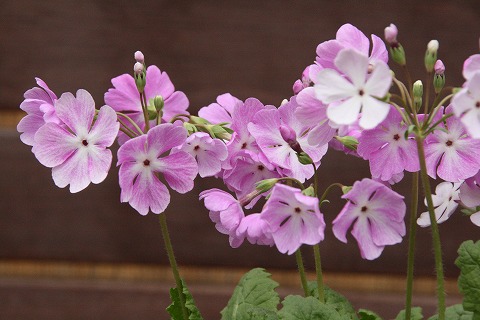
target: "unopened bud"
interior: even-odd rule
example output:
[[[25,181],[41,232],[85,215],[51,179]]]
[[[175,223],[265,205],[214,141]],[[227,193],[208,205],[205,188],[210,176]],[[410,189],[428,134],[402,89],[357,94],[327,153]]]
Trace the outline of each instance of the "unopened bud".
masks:
[[[297,157],[300,163],[304,165],[306,165],[313,164],[313,160],[311,159],[309,155],[302,151],[303,152],[297,153]]]
[[[313,186],[312,185],[307,188],[303,190],[302,189],[302,194],[307,195],[305,196],[316,197],[315,190]]]
[[[417,80],[413,85],[413,92],[414,104],[416,108],[418,111],[422,104],[423,92],[423,84],[421,80]]]
[[[134,72],[135,74],[139,74],[143,72],[144,68],[144,65],[142,63],[138,62],[137,61],[134,65]]]
[[[141,51],[137,51],[134,53],[134,57],[136,61],[142,64],[144,63],[144,56],[142,52]]]
[[[270,179],[261,180],[255,184],[256,190],[257,190],[262,193],[269,191],[278,181],[278,179],[276,178],[272,178]]]
[[[287,126],[283,125],[281,125],[279,129],[281,135],[283,139],[287,142],[295,141],[296,139],[296,135],[295,131],[291,128]]]
[[[230,140],[232,135],[223,127],[219,125],[207,125],[207,129],[211,135],[213,135],[214,138],[216,138],[224,140]]]
[[[406,64],[406,57],[405,52],[401,44],[399,43],[398,42],[396,46],[391,46],[389,49],[390,55],[393,61],[394,61],[401,66],[405,66]]]
[[[353,187],[351,186],[342,186],[341,189],[342,189],[342,193],[345,194],[349,192]]]
[[[288,103],[289,101],[287,99],[283,99],[280,105],[281,106],[282,106]]]
[[[442,75],[444,74],[445,70],[445,66],[441,60],[439,60],[441,59],[437,60],[434,66],[435,74]]]
[[[156,95],[154,99],[154,106],[157,112],[159,112],[163,111],[164,104],[164,100],[162,96],[160,95]]]
[[[356,152],[358,144],[358,140],[355,137],[351,136],[335,136],[336,139],[340,142],[347,148]]]
[[[436,40],[432,40],[428,43],[424,61],[427,72],[431,72],[434,70],[434,66],[437,60],[437,54],[439,47],[439,42]]]
[[[397,39],[398,31],[397,27],[393,24],[390,24],[389,26],[384,29],[384,34],[386,42],[391,46],[395,46],[398,42]]]

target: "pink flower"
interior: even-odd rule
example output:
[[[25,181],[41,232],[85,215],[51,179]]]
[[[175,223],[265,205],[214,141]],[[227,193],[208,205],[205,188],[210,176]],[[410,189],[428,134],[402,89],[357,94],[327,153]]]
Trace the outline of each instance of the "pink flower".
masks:
[[[378,258],[386,245],[392,245],[402,242],[402,237],[406,234],[404,219],[406,208],[403,197],[381,183],[366,178],[362,180],[355,182],[352,189],[341,198],[349,200],[340,213],[333,222],[333,231],[335,236],[342,242],[347,242],[346,234],[352,224],[353,224],[352,234],[355,238],[359,246],[362,258],[370,260]]]
[[[262,214],[256,213],[245,216],[241,221],[240,224],[236,230],[236,236],[240,239],[246,239],[252,244],[274,246],[274,241],[271,234],[269,230],[269,226],[266,220],[262,219]]]
[[[216,100],[216,103],[212,103],[206,107],[202,107],[198,112],[198,115],[213,124],[226,123],[232,123],[232,115],[235,107],[243,105],[243,102],[229,93],[224,93],[226,94],[219,95]],[[227,127],[231,127],[228,124]]]
[[[241,222],[245,217],[242,207],[238,201],[231,194],[219,189],[209,189],[211,190],[206,190],[200,193],[199,199],[204,201],[205,206],[210,212],[209,214],[210,218],[215,224],[216,229],[223,234],[229,235],[230,245],[234,248],[239,247],[243,242],[245,237],[244,232],[240,232],[238,236],[236,232]]]
[[[180,193],[185,193],[193,189],[193,181],[197,173],[197,164],[194,158],[183,150],[164,156],[171,149],[184,143],[187,137],[187,132],[183,127],[166,123],[157,126],[149,130],[147,134],[132,139],[123,144],[118,151],[119,181],[121,189],[121,202],[127,202],[142,215],[146,215],[150,211],[157,214],[162,213],[167,207],[170,201],[170,195],[168,189],[158,178],[161,173],[172,189]]]
[[[98,117],[94,121],[95,111],[95,104],[93,98],[87,91],[79,89],[76,97],[70,93],[64,93],[55,103],[55,114],[63,123],[48,122],[39,129],[35,135],[35,142],[33,150],[38,160],[44,165],[52,168],[52,176],[56,185],[62,188],[70,184],[70,192],[74,193],[82,190],[88,186],[91,182],[97,184],[103,181],[106,177],[112,161],[111,150],[105,149],[113,144],[119,129],[119,124],[114,110],[107,106],[103,106],[98,113]]]
[[[375,64],[379,61],[386,63],[388,62],[388,53],[382,40],[377,36],[372,34],[372,49],[370,53],[370,41],[359,29],[350,24],[344,24],[337,32],[335,40],[326,41],[318,45],[316,51],[317,55],[316,62],[324,68],[334,69],[341,72],[345,72],[334,62],[340,50],[348,48],[356,50],[363,55],[368,58],[368,64]]]
[[[361,115],[359,123],[360,127],[367,129],[372,129],[385,119],[390,109],[388,104],[377,99],[384,97],[388,93],[392,80],[392,76],[390,70],[386,64],[380,60],[376,62],[371,73],[368,73],[369,63],[367,56],[352,49],[344,49],[335,57],[335,64],[339,70],[343,72],[348,78],[346,78],[335,70],[331,69],[325,69],[320,71],[314,85],[316,92],[317,98],[324,103],[329,104],[327,111],[327,115],[329,119],[337,124],[342,125],[353,124],[358,118],[360,111]]]
[[[480,71],[480,54],[475,54],[466,59],[463,65],[463,75],[467,82],[478,72]]]
[[[387,181],[406,170],[410,172],[415,172],[419,170],[419,161],[417,152],[416,143],[413,137],[404,138],[404,134],[407,129],[407,125],[403,124],[401,114],[392,106],[386,119],[378,126],[375,129],[363,131],[358,143],[357,151],[360,156],[369,161],[372,177]]]
[[[144,90],[148,104],[153,106],[153,99],[157,96],[163,96],[164,104],[162,120],[166,122],[170,121],[176,114],[186,114],[189,103],[188,99],[184,93],[180,91],[175,91],[174,86],[166,72],[162,72],[157,66],[152,65],[147,68],[146,75],[146,84]],[[105,94],[105,103],[110,106],[116,111],[128,114],[143,130],[145,125],[142,110],[140,96],[136,86],[134,78],[128,74],[124,74],[110,80],[114,87],[109,89]],[[122,142],[127,139],[123,136]]]
[[[35,87],[25,92],[24,96],[25,100],[21,103],[20,107],[23,111],[28,112],[26,116],[22,118],[17,126],[17,131],[21,133],[20,138],[23,143],[32,146],[34,145],[34,137],[39,128],[43,126],[46,122],[51,122],[59,124],[61,123],[60,119],[56,116],[54,104],[58,97],[52,92],[44,81],[39,78],[35,78],[39,87]]]
[[[397,27],[392,23],[387,27],[385,28],[384,33],[385,41],[390,45],[394,45],[398,43],[397,39],[398,31]]]
[[[260,217],[268,223],[272,237],[278,250],[282,253],[293,254],[302,244],[313,245],[317,244],[324,239],[324,234],[325,224],[323,216],[320,212],[318,202],[318,198],[304,195],[299,189],[276,183],[269,198],[263,209]]]
[[[225,143],[218,139],[212,139],[209,134],[202,132],[197,132],[190,135],[182,146],[178,147],[178,149],[186,152],[192,155],[197,160],[198,166],[198,172],[201,177],[213,176],[221,171],[221,164],[227,157],[227,149]]]
[[[480,63],[479,61],[478,71],[474,74],[471,77],[464,88],[453,97],[451,103],[453,107],[453,111],[456,117],[460,118],[462,123],[463,123],[471,137],[476,139],[480,139]]]
[[[461,201],[464,206],[471,208],[477,208],[477,212],[470,215],[470,219],[475,225],[480,226],[480,210],[476,207],[480,206],[480,170],[476,175],[470,178],[466,179],[464,183],[460,187],[460,192],[459,196]]]
[[[432,200],[436,219],[438,224],[442,223],[448,219],[454,212],[458,205],[459,199],[459,193],[460,183],[441,182],[436,188],[436,194],[432,194]],[[430,219],[429,212],[423,212],[417,220],[417,224],[422,227],[426,227],[431,225],[431,221]],[[427,205],[427,202],[425,198],[425,205]]]
[[[435,179],[437,175],[445,181],[456,182],[466,179],[476,174],[480,167],[480,140],[476,140],[471,138],[467,135],[464,127],[458,118],[451,117],[446,120],[446,132],[442,130],[436,130],[425,139],[425,154],[428,174]],[[446,113],[451,113],[451,107],[446,109]]]

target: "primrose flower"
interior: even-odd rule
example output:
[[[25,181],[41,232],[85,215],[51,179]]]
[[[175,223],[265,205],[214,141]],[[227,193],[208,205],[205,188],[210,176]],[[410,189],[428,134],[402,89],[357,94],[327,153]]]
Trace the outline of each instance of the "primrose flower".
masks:
[[[432,194],[432,200],[436,219],[438,224],[442,223],[448,219],[454,212],[457,207],[458,207],[460,187],[461,183],[442,182],[436,186],[436,194]],[[431,225],[431,222],[428,210],[427,212],[423,212],[417,220],[417,224],[422,227],[426,227]],[[427,205],[427,202],[425,198],[425,205]]]
[[[466,59],[463,65],[463,69],[462,73],[467,82],[478,72],[480,71],[480,54],[475,54]]]
[[[162,120],[166,122],[170,121],[175,115],[188,113],[187,110],[189,103],[188,99],[184,93],[180,91],[175,91],[174,86],[166,72],[162,72],[157,66],[152,65],[147,68],[146,75],[146,83],[144,91],[148,105],[153,106],[153,99],[157,96],[161,96],[164,101]],[[141,103],[140,96],[133,77],[127,73],[111,79],[114,88],[109,89],[104,95],[105,103],[110,106],[116,111],[128,114],[143,130],[145,123]]]
[[[23,143],[32,146],[34,145],[34,137],[39,128],[48,122],[52,122],[60,124],[61,120],[56,116],[54,104],[58,97],[52,92],[44,81],[39,78],[35,78],[39,87],[35,87],[25,92],[24,96],[25,100],[20,104],[20,108],[28,114],[21,119],[17,127],[17,131],[21,133],[20,138]]]
[[[192,155],[197,160],[198,166],[198,172],[201,177],[213,176],[221,171],[221,164],[227,157],[227,149],[224,142],[219,139],[212,139],[208,133],[200,132],[196,132],[189,136],[183,145],[179,147],[175,150],[182,150]]]
[[[85,189],[91,182],[97,184],[103,181],[106,177],[112,161],[112,152],[106,148],[113,144],[119,129],[116,113],[109,106],[103,106],[99,111],[97,117],[94,121],[95,113],[95,104],[92,97],[86,90],[80,89],[75,96],[70,93],[64,93],[55,103],[55,114],[63,124],[52,122],[47,123],[40,128],[35,135],[33,152],[42,165],[52,168],[52,176],[56,185],[61,188],[65,187],[70,183],[70,192],[75,193]]]
[[[479,62],[478,71],[474,74],[471,77],[464,88],[453,97],[451,103],[453,107],[453,111],[456,117],[460,118],[462,123],[463,123],[471,137],[475,139],[480,139],[480,61]],[[480,60],[480,54],[479,59]]]
[[[320,71],[315,82],[316,95],[319,100],[329,105],[327,109],[327,115],[330,120],[339,125],[344,125],[353,124],[358,118],[360,111],[361,115],[359,123],[360,127],[367,129],[372,129],[385,119],[390,109],[389,105],[379,99],[384,97],[388,92],[392,81],[392,77],[389,67],[382,61],[378,61],[374,64],[372,73],[368,72],[369,66],[368,57],[352,49],[344,49],[339,53],[335,59],[335,64],[339,70],[343,72],[348,78],[346,78],[333,69],[324,69]]]
[[[164,212],[170,201],[170,195],[168,189],[159,179],[158,175],[162,174],[166,181],[172,189],[180,193],[185,193],[193,189],[193,181],[198,171],[196,162],[193,156],[181,150],[164,156],[165,153],[185,142],[187,138],[187,131],[181,126],[176,126],[166,122],[151,129],[145,134],[127,141],[118,150],[119,181],[121,189],[121,202],[127,202],[142,215],[146,215],[150,210],[157,214]]]
[[[271,234],[269,230],[269,226],[266,220],[262,219],[262,214],[256,213],[245,216],[241,221],[236,231],[236,235],[239,239],[243,238],[248,240],[252,244],[274,246],[274,241]]]
[[[358,141],[357,151],[360,156],[369,161],[372,177],[387,181],[406,170],[410,172],[415,172],[419,170],[419,160],[415,141],[412,136],[405,139],[404,134],[407,129],[407,125],[402,124],[402,117],[395,108],[391,107],[390,111],[386,119],[378,126],[374,129],[368,130],[364,130]]]
[[[355,182],[352,189],[341,198],[349,200],[342,210],[333,222],[333,233],[339,240],[345,243],[347,242],[346,234],[352,224],[353,224],[352,234],[357,241],[361,254],[362,258],[370,260],[378,258],[381,254],[385,246],[400,243],[406,232],[404,218],[406,210],[406,206],[403,200],[403,196],[398,194],[380,182],[365,178],[365,179]]]
[[[318,198],[304,195],[299,189],[277,183],[273,188],[270,197],[264,207],[260,216],[264,220],[268,223],[271,234],[278,250],[282,253],[293,254],[303,244],[313,245],[318,243],[324,239],[324,234],[325,224],[323,216],[319,211]]]
[[[363,55],[368,58],[368,63],[373,65],[380,61],[386,63],[388,62],[388,53],[384,43],[378,36],[372,34],[372,49],[370,53],[370,40],[357,28],[350,24],[343,24],[336,33],[336,39],[332,40],[326,41],[318,45],[316,50],[317,56],[315,62],[324,68],[334,69],[341,72],[345,72],[335,62],[337,55],[344,49],[354,49]]]
[[[480,206],[480,170],[476,175],[472,177],[465,180],[460,187],[460,192],[459,196],[461,201],[464,206],[471,208],[475,208]],[[470,219],[475,225],[480,226],[480,210],[470,215]]]
[[[436,130],[425,139],[425,154],[428,174],[435,179],[437,175],[445,181],[456,182],[469,178],[476,174],[480,168],[480,140],[473,139],[466,134],[467,133],[461,121],[455,117],[451,117],[446,120],[446,126],[447,132],[440,130]],[[450,113],[452,108],[448,107],[445,113]]]
[[[230,194],[220,189],[211,189],[200,192],[199,200],[204,200],[205,207],[210,210],[209,217],[215,224],[216,229],[223,234],[229,235],[229,239],[230,245],[234,248],[239,247],[243,242],[245,238],[244,234],[247,230],[244,230],[237,235],[237,229],[242,221],[245,217],[242,207],[239,201]]]
[[[227,127],[229,127],[232,122],[232,115],[235,107],[243,105],[243,102],[229,93],[225,93],[216,97],[216,103],[212,103],[206,107],[202,107],[198,112],[199,117],[203,118],[213,124],[228,123]]]

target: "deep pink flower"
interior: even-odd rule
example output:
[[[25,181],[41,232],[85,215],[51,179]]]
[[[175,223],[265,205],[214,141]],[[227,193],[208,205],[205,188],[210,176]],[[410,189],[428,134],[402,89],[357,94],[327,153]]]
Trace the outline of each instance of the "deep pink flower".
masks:
[[[359,123],[360,127],[367,129],[372,129],[385,119],[390,109],[388,104],[377,99],[384,97],[388,93],[392,80],[392,76],[389,68],[383,61],[379,60],[373,66],[373,71],[369,73],[369,62],[367,56],[352,49],[344,49],[335,57],[335,64],[339,70],[343,72],[348,78],[332,69],[324,69],[319,72],[315,81],[315,89],[317,98],[324,103],[329,104],[327,111],[327,115],[329,119],[339,125],[347,125],[356,122],[361,111],[361,117]]]
[[[199,198],[200,200],[204,200],[205,207],[210,211],[209,215],[217,230],[223,234],[229,235],[230,244],[233,248],[237,248],[243,243],[245,236],[242,231],[237,237],[236,231],[245,215],[239,201],[230,194],[220,189],[209,189],[200,193]]]
[[[95,121],[95,104],[92,96],[86,91],[80,88],[77,92],[76,98],[72,93],[64,93],[55,103],[55,114],[63,123],[48,122],[39,129],[35,135],[33,152],[39,161],[44,165],[52,168],[52,176],[56,185],[62,188],[70,184],[70,191],[74,193],[82,190],[88,186],[91,182],[97,184],[103,181],[106,177],[112,161],[112,152],[106,148],[111,146],[117,135],[119,128],[119,124],[114,110],[107,106],[102,106]]]
[[[208,133],[200,132],[196,132],[189,136],[183,145],[177,148],[192,155],[197,160],[198,166],[198,172],[201,177],[213,176],[220,172],[222,163],[227,157],[227,149],[225,143],[219,139],[212,139]]]
[[[273,188],[270,197],[264,207],[260,216],[264,220],[268,223],[272,237],[278,250],[282,253],[293,254],[303,244],[313,245],[317,244],[324,239],[324,234],[325,224],[323,216],[320,212],[319,207],[318,198],[304,195],[300,189],[295,188],[281,184],[276,184]]]
[[[403,197],[381,183],[370,179],[365,179],[355,182],[352,189],[341,198],[349,200],[340,213],[333,222],[333,231],[335,236],[342,242],[347,242],[346,234],[353,223],[352,235],[355,237],[359,246],[362,258],[370,260],[378,258],[386,245],[391,245],[400,243],[406,232],[404,220],[406,209]]]
[[[379,61],[386,63],[388,62],[388,53],[382,40],[377,36],[372,34],[372,49],[370,53],[370,40],[357,28],[350,24],[343,24],[336,33],[336,39],[332,40],[326,41],[318,45],[316,51],[317,55],[316,62],[324,68],[328,68],[343,72],[334,61],[340,51],[347,48],[356,50],[368,58],[369,64],[375,64]]]
[[[180,193],[185,193],[193,189],[193,181],[198,172],[196,160],[186,152],[180,151],[164,156],[171,149],[184,143],[187,137],[187,132],[183,127],[165,123],[150,129],[147,134],[129,140],[121,146],[118,151],[119,181],[121,189],[121,202],[129,202],[131,206],[141,214],[145,215],[150,211],[157,214],[162,213],[167,207],[170,201],[170,195],[168,189],[159,179],[158,175],[162,174],[166,181],[172,189]]]
[[[445,181],[456,182],[469,178],[476,174],[480,168],[480,140],[470,138],[459,118],[451,117],[446,120],[446,132],[442,130],[436,130],[425,139],[425,154],[428,174],[435,179],[437,175]],[[451,113],[451,107],[446,109],[446,113]]]
[[[58,97],[52,92],[44,81],[39,78],[35,78],[39,87],[35,87],[25,92],[24,96],[25,100],[20,104],[20,108],[28,114],[21,119],[17,127],[17,131],[21,133],[20,138],[23,143],[32,146],[34,145],[34,137],[39,128],[43,126],[46,122],[51,122],[59,124],[61,123],[60,119],[56,116],[54,104]]]
[[[147,68],[146,75],[146,84],[144,90],[148,104],[153,106],[153,99],[157,96],[163,96],[164,104],[162,120],[166,122],[170,121],[176,114],[188,114],[187,110],[189,103],[188,99],[184,93],[180,91],[175,91],[174,86],[166,72],[162,72],[157,66],[152,65]],[[114,87],[109,89],[105,94],[104,98],[106,104],[110,106],[116,111],[127,114],[139,125],[142,130],[145,126],[142,110],[140,96],[136,86],[134,78],[129,74],[124,74],[110,80]],[[121,142],[124,142],[125,137],[123,137]],[[156,124],[152,121],[152,125]]]
[[[369,161],[371,174],[373,178],[378,178],[384,181],[388,181],[397,174],[399,174],[406,170],[410,172],[415,172],[419,170],[419,161],[417,151],[416,143],[413,137],[409,137],[406,141],[404,134],[407,129],[407,125],[402,122],[402,117],[395,108],[391,107],[390,111],[386,119],[378,126],[374,129],[370,130],[364,130],[359,140],[357,151],[360,156]]]

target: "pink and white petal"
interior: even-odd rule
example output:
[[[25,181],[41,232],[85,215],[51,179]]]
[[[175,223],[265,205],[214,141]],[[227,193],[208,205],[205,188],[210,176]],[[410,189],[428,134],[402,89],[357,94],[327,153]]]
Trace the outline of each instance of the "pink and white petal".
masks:
[[[89,160],[88,167],[88,172],[90,181],[95,184],[101,183],[106,178],[111,165],[112,159],[112,154],[110,150],[101,148],[97,148],[93,146],[90,148],[88,148],[88,156]]]
[[[327,106],[317,99],[315,93],[315,89],[312,87],[308,87],[297,94],[296,101],[298,105],[295,111],[295,115],[298,120],[302,122],[305,126],[315,125],[326,119],[326,108]]]
[[[120,166],[119,171],[119,184],[121,189],[120,202],[127,202],[131,199],[133,192],[134,187],[134,183],[140,174],[143,168],[143,164],[132,162],[125,162]]]
[[[242,220],[245,216],[241,207],[238,203],[233,203],[225,209],[221,211],[219,216],[222,227],[230,233],[235,233],[237,228]]]
[[[378,61],[382,61],[386,63],[388,63],[388,52],[386,48],[385,43],[377,36],[373,34],[371,35],[372,41],[372,50],[370,56],[370,58],[371,62],[375,63]]]
[[[58,118],[62,121],[77,135],[86,135],[88,132],[92,124],[95,112],[95,104],[91,95],[86,90],[80,89],[77,92],[77,97],[70,93],[63,93],[59,99],[55,103],[55,108]]]
[[[383,251],[384,246],[380,246],[376,245],[373,241],[372,234],[368,221],[365,217],[359,217],[352,230],[352,234],[357,241],[360,251],[362,258],[369,260],[373,260],[379,257]]]
[[[239,104],[233,109],[232,118],[232,123],[231,127],[238,135],[243,136],[248,134],[247,127],[249,123],[255,120],[255,122],[262,117],[256,115],[261,112],[265,112],[266,108],[258,99],[254,98],[249,98],[245,100],[243,105]],[[277,112],[277,108],[269,110]],[[270,120],[273,121],[278,121],[279,124],[278,114],[276,120]],[[275,130],[274,128],[270,130]]]
[[[387,116],[390,110],[390,106],[386,103],[378,100],[369,96],[364,96],[363,99],[362,114],[359,123],[360,127],[364,129],[373,129],[384,120]]]
[[[40,106],[45,103],[45,101],[38,99],[24,99],[20,105],[20,109],[28,113],[29,114],[37,114],[43,116],[43,112],[40,110]]]
[[[472,78],[474,74],[480,71],[480,54],[475,54],[466,59],[463,65],[463,74],[464,78],[468,80]]]
[[[302,234],[301,225],[301,219],[293,216],[279,228],[274,232],[272,234],[275,244],[278,250],[282,253],[286,253],[290,255],[294,253],[301,245],[301,232]]]
[[[336,124],[341,125],[346,125],[353,124],[358,118],[359,113],[361,108],[362,102],[360,97],[355,96],[341,102],[329,105],[327,109],[327,114],[328,118]]]
[[[330,40],[321,43],[317,46],[316,51],[316,62],[320,64],[323,68],[336,69],[334,62],[335,58],[340,51],[340,50],[344,49],[344,45],[340,44],[338,40]],[[316,83],[317,76],[310,78]],[[317,71],[319,70],[314,70]]]
[[[230,114],[232,114],[235,107],[235,106],[243,104],[243,102],[229,93],[226,93],[219,95],[216,100],[218,104],[219,104]]]
[[[109,89],[104,96],[105,103],[111,107],[116,111],[122,112],[126,111],[135,112],[141,112],[142,108],[141,107],[140,96],[134,80],[132,76],[128,74],[124,74],[119,76],[112,79],[111,81],[114,87]]]
[[[208,209],[212,211],[220,211],[224,210],[232,204],[237,202],[235,198],[230,194],[222,190],[214,188],[207,190],[201,192],[199,196],[199,200],[204,200],[205,206]]]
[[[153,127],[148,133],[147,143],[148,145],[148,153],[157,158],[165,152],[175,147],[179,146],[183,144],[187,138],[188,134],[186,130],[183,126],[177,126],[170,123],[166,123]]]
[[[363,88],[365,84],[366,77],[369,63],[368,62],[368,48],[367,50],[367,54],[363,54],[358,51],[354,49],[345,49],[340,51],[335,60],[335,64],[340,71],[347,75],[357,89]]]
[[[128,201],[130,205],[142,215],[147,215],[150,209],[154,213],[158,214],[164,212],[170,201],[170,195],[168,190],[164,184],[158,180],[158,179],[155,175],[148,171],[143,171],[134,182],[130,199]]]
[[[154,65],[150,65],[146,71],[146,78],[145,93],[147,100],[153,99],[156,95],[161,95],[165,100],[170,97],[174,91],[174,86],[167,73],[162,71],[158,67]]]
[[[146,156],[146,152],[145,148],[146,146],[147,136],[145,133],[144,135],[131,139],[125,142],[119,149],[117,155],[118,160],[117,165],[121,165],[128,162],[143,162]]]
[[[226,122],[227,123],[231,123],[232,121],[231,115],[229,114],[225,108],[217,103],[213,103],[205,107],[203,107],[198,111],[198,115],[213,124],[217,124]]]
[[[369,52],[370,43],[368,38],[359,29],[352,25],[347,23],[347,24],[342,25],[339,29],[336,34],[336,39],[343,45],[350,48],[353,48],[359,51],[363,54],[368,56]]]
[[[158,166],[155,170],[164,174],[166,180],[171,188],[180,193],[185,193],[193,189],[195,176],[198,174],[198,166],[193,156],[183,151],[179,151],[163,158],[158,159]]]
[[[221,162],[216,156],[214,153],[207,151],[202,151],[204,152],[199,152],[196,156],[196,157],[198,164],[198,173],[202,178],[212,176],[220,172],[221,168]]]
[[[323,217],[324,216],[320,214],[306,213],[302,215],[303,222],[301,225],[302,230],[301,237],[301,242],[305,244],[312,245],[318,244],[320,242],[324,239],[324,235],[325,223]]]
[[[391,245],[403,242],[402,241],[402,236],[404,236],[406,231],[404,222],[397,222],[389,220],[388,216],[377,214],[377,215],[369,217],[370,221],[370,227],[372,239],[375,245],[380,246]]]
[[[374,66],[373,70],[365,85],[364,89],[367,94],[379,98],[383,98],[388,92],[391,86],[392,79],[392,75],[390,70],[387,64],[382,61],[378,61]]]
[[[480,187],[477,187],[476,185],[472,187],[467,184],[469,183],[462,183],[461,187],[460,188],[460,194],[459,194],[461,202],[466,206],[469,207],[475,207],[480,205]]]
[[[112,145],[116,138],[119,130],[119,123],[117,120],[117,116],[115,112],[110,106],[104,106],[99,110],[97,119],[93,125],[89,133],[88,138],[90,143],[104,147],[108,147]]]
[[[46,83],[40,78],[39,77],[35,77],[36,82],[47,94],[49,98],[49,100],[44,100],[53,103],[57,98],[56,94],[51,90],[50,89]]]
[[[477,173],[480,168],[480,150],[477,148],[470,148],[465,145],[464,150],[448,148],[443,157],[438,167],[437,172],[439,177],[446,181],[454,182],[458,182],[467,178],[471,177]],[[464,144],[471,144],[471,142],[465,142]],[[460,141],[456,142],[460,144]]]
[[[76,137],[66,130],[58,125],[53,123],[47,123],[39,129],[35,135],[34,142],[35,147],[33,151],[34,151],[36,157],[40,163],[48,167],[54,167],[63,163],[78,149],[81,144],[77,137]]]
[[[89,167],[89,161],[87,148],[80,148],[69,158],[66,161],[52,169],[52,176],[55,183],[58,187],[63,188],[69,184],[71,185],[69,189],[71,193],[75,193],[80,191],[86,188],[90,184],[89,173],[88,171]]]
[[[355,213],[354,206],[351,202],[347,202],[342,210],[339,214],[334,220],[332,229],[334,234],[337,239],[345,243],[347,243],[346,235],[353,222],[359,217]]]
[[[352,83],[347,80],[336,71],[332,69],[322,69],[318,74],[317,81],[314,86],[315,92],[317,98],[324,103],[329,103],[351,97],[358,94],[357,89]]]
[[[36,133],[45,123],[41,115],[33,114],[28,114],[20,120],[17,126],[17,132],[21,133],[20,138],[22,142],[30,146],[34,146],[34,138]]]
[[[453,111],[456,117],[461,117],[464,113],[469,111],[470,110],[474,107],[476,102],[475,100],[471,95],[468,90],[468,88],[464,88],[455,95],[454,96],[451,101],[451,105],[453,106]]]
[[[464,115],[461,119],[461,121],[467,130],[470,136],[474,139],[480,139],[480,110],[474,109],[472,109]]]
[[[472,223],[476,224],[475,225],[480,227],[480,211],[479,211],[475,213],[471,215],[470,214],[470,219]]]
[[[164,106],[162,119],[166,122],[169,122],[175,116],[179,114],[188,114],[187,110],[189,105],[189,101],[187,97],[184,93],[180,91],[176,91],[167,98],[164,102]]]

